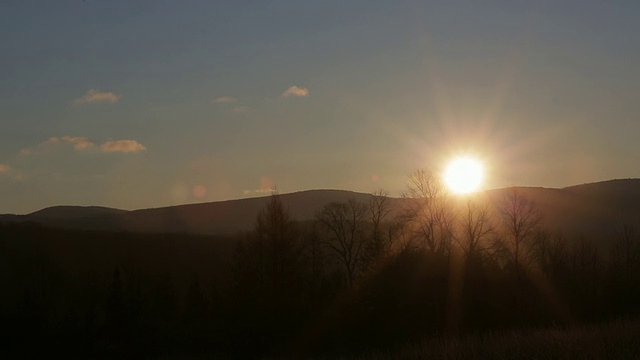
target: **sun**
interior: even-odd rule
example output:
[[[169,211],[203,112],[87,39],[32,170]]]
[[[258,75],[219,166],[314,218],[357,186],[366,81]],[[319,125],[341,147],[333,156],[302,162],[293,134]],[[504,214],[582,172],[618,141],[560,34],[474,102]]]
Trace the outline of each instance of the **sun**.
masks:
[[[484,167],[482,163],[474,157],[466,156],[462,156],[454,159],[448,164],[444,172],[443,177],[444,183],[453,194],[468,194],[477,191],[482,184],[484,177]]]

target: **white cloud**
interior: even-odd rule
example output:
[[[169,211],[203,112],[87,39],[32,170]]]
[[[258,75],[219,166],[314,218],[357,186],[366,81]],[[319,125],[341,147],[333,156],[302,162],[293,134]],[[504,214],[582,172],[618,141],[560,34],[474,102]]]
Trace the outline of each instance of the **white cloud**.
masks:
[[[113,92],[104,92],[94,89],[90,89],[81,97],[74,100],[74,105],[79,105],[89,103],[103,102],[112,103],[116,103],[122,96]]]
[[[145,146],[138,142],[134,140],[118,140],[114,141],[108,141],[101,145],[102,152],[113,153],[113,152],[122,153],[137,153],[148,150]]]
[[[214,100],[214,104],[222,104],[233,103],[237,102],[237,99],[233,97],[229,96],[222,96],[224,97],[220,97]]]
[[[297,86],[291,86],[279,96],[282,98],[295,97],[308,97],[310,93],[308,89],[306,88],[301,88]]]

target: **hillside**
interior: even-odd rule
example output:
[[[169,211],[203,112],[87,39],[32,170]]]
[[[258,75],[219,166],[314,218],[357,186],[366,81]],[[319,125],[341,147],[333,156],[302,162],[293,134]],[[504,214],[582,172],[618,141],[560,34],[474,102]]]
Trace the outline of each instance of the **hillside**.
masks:
[[[96,217],[118,215],[126,213],[126,210],[115,209],[106,207],[90,206],[86,207],[80,206],[56,206],[50,207],[29,214],[30,217],[37,218],[53,218],[62,219]]]
[[[0,222],[20,222],[29,221],[55,227],[88,230],[124,231],[154,233],[169,232],[183,232],[201,234],[231,234],[252,229],[257,215],[269,199],[265,196],[253,198],[129,211],[97,207],[52,207],[26,215],[0,215]],[[534,200],[544,215],[544,223],[551,229],[561,229],[573,236],[597,236],[615,233],[625,224],[640,224],[640,179],[625,179],[573,186],[560,189],[525,187],[518,188],[524,195]],[[327,203],[346,200],[353,198],[361,202],[369,201],[369,194],[340,190],[311,190],[281,195],[281,199],[294,218],[301,221],[313,219],[315,213]],[[505,196],[507,189],[498,189],[485,192],[496,203]],[[391,205],[397,209],[403,200],[392,198]]]
[[[0,215],[0,222],[33,222],[54,227],[87,230],[143,232],[147,233],[182,232],[201,234],[231,234],[252,229],[257,215],[264,207],[269,197],[262,197],[234,200],[128,211],[107,208],[91,207],[77,207],[61,206],[48,208],[26,215]],[[370,194],[339,190],[312,190],[281,195],[282,201],[295,219],[303,221],[312,219],[317,210],[328,203],[345,201],[352,198],[362,202],[368,201]]]
[[[600,238],[610,236],[619,232],[624,225],[631,225],[640,226],[640,179],[625,179],[579,185],[558,189],[523,187],[519,189],[523,194],[534,201],[543,214],[543,222],[546,227],[552,230],[561,229],[564,233],[573,237]],[[506,189],[488,191],[489,195],[497,202],[506,195]]]

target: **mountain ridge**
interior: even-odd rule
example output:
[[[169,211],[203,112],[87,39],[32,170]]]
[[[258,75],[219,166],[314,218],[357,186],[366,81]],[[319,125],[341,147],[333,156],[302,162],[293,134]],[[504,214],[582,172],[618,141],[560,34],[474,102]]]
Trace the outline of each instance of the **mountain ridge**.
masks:
[[[125,210],[96,206],[53,206],[25,215],[0,215],[0,222],[32,222],[51,227],[103,231],[122,231],[148,233],[180,232],[202,234],[230,234],[251,230],[255,223],[255,218],[264,207],[269,199],[269,195],[257,197],[133,210]],[[560,228],[574,234],[587,234],[610,233],[626,224],[640,224],[640,179],[615,179],[559,188],[516,186],[522,194],[534,200],[544,215],[546,226],[551,229]],[[371,194],[335,189],[315,189],[281,194],[281,200],[294,219],[304,221],[313,219],[318,210],[328,203],[345,201],[352,198],[364,203],[369,200]],[[482,191],[495,200],[499,200],[509,188]],[[390,197],[391,206],[397,209],[403,198]]]

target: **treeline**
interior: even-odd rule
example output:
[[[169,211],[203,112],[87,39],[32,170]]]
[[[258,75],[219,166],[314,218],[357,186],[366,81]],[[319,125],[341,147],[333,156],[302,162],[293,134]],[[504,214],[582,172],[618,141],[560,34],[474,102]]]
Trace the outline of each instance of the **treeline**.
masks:
[[[367,204],[353,200],[328,204],[318,211],[314,221],[295,222],[276,194],[257,217],[254,231],[230,237],[197,236],[185,234],[149,235],[62,231],[30,225],[4,225],[0,227],[0,272],[2,337],[13,354],[31,355],[56,351],[71,355],[101,357],[142,357],[213,356],[228,357],[352,355],[377,349],[391,349],[425,337],[502,329],[591,322],[638,315],[640,299],[640,234],[632,227],[625,227],[605,241],[611,246],[603,250],[588,238],[565,238],[560,229],[548,230],[534,202],[514,188],[500,199],[479,196],[449,197],[437,177],[423,169],[410,175],[401,209],[394,209],[383,191],[372,194]]]

